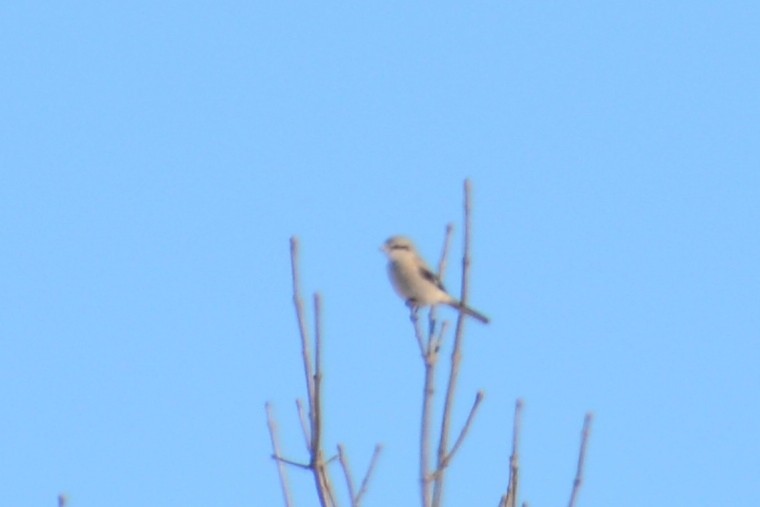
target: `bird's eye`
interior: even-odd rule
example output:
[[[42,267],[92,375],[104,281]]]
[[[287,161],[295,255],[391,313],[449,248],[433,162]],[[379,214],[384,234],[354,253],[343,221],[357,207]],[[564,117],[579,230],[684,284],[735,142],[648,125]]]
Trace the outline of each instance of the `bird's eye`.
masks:
[[[409,245],[395,244],[391,246],[392,251],[393,250],[409,250]]]

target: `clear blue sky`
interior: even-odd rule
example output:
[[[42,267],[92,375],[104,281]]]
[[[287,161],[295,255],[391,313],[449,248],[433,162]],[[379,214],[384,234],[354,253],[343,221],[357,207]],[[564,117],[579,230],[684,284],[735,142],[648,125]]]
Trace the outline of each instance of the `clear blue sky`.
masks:
[[[251,2],[9,2],[0,13],[0,273],[0,404],[0,504],[18,507],[54,505],[57,492],[68,492],[71,507],[282,505],[264,417],[264,401],[274,402],[288,456],[304,459],[293,400],[303,394],[297,331],[291,302],[288,237],[301,237],[304,289],[323,293],[325,303],[327,446],[345,443],[356,470],[363,470],[377,441],[386,446],[365,505],[418,506],[416,452],[422,370],[405,309],[389,287],[379,246],[392,233],[408,233],[431,260],[438,255],[446,222],[457,224],[456,255],[461,251],[462,180],[472,178],[475,203],[471,302],[494,320],[488,328],[469,322],[458,419],[478,388],[486,391],[485,405],[449,476],[448,506],[495,505],[505,486],[514,399],[525,398],[522,499],[537,507],[567,504],[584,412],[596,413],[580,505],[587,507],[659,505],[759,505],[760,486],[760,3],[692,1],[686,2],[488,2],[471,5],[388,2],[313,5]],[[300,506],[315,505],[311,478],[294,469],[290,476]],[[459,261],[452,262],[447,284],[458,292]]]

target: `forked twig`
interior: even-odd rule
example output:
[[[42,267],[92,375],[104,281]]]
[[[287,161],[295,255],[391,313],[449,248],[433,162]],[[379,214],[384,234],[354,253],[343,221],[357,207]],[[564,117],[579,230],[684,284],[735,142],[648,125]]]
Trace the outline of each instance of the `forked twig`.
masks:
[[[353,476],[351,473],[351,469],[348,463],[348,456],[344,447],[338,444],[338,457],[343,473],[346,477],[346,482],[348,489],[348,495],[351,500],[351,507],[360,507],[365,494],[369,485],[369,480],[375,470],[380,453],[383,449],[383,445],[377,444],[370,460],[370,461],[358,492],[356,489]]]
[[[296,311],[302,347],[302,357],[307,391],[309,428],[307,442],[309,446],[309,466],[313,474],[318,496],[322,507],[334,507],[336,503],[323,455],[321,438],[322,418],[321,389],[321,344],[321,301],[318,294],[314,295],[315,315],[315,357],[312,363],[311,349],[306,314],[300,288],[299,257],[299,245],[298,240],[295,236],[290,239],[291,263],[291,268],[293,283],[293,299]],[[306,437],[304,418],[298,414],[302,421],[302,428]]]
[[[322,441],[323,433],[323,399],[322,392],[323,368],[323,339],[322,298],[318,293],[314,293],[314,353],[312,361],[311,347],[306,314],[301,296],[299,266],[299,245],[297,237],[292,237],[290,241],[292,279],[293,279],[293,301],[295,306],[302,348],[302,358],[307,391],[308,410],[300,399],[296,399],[296,404],[299,420],[309,456],[308,464],[304,464],[284,458],[280,454],[276,440],[276,428],[271,408],[267,405],[268,418],[275,451],[273,456],[277,462],[287,506],[292,504],[285,478],[284,464],[290,465],[311,470],[321,507],[335,507],[337,502],[328,471],[329,464],[336,460],[340,461],[346,476],[347,484],[353,506],[358,506],[367,488],[370,475],[374,468],[380,447],[377,447],[366,475],[363,480],[360,490],[356,492],[348,464],[347,456],[342,446],[338,446],[338,454],[325,460]]]
[[[364,495],[368,488],[369,480],[375,468],[382,446],[378,444],[375,448],[367,470],[357,493],[355,484],[351,473],[347,455],[344,447],[338,444],[338,458],[344,473],[348,489],[351,507],[360,507]]]
[[[445,321],[440,327],[438,334],[435,333],[437,319],[435,306],[432,306],[428,314],[429,320],[429,331],[426,342],[417,320],[413,319],[416,339],[419,345],[424,366],[423,403],[421,419],[420,442],[420,467],[419,476],[422,506],[427,507],[431,506],[431,482],[435,475],[431,470],[431,450],[433,406],[435,387],[436,367],[438,363],[438,353],[449,325]],[[447,263],[447,259],[453,231],[453,224],[447,224],[443,247],[438,267],[438,274],[439,280],[443,280]]]
[[[347,457],[345,450],[342,444],[338,444],[337,448],[338,452],[338,458],[345,477],[346,482],[350,500],[351,507],[356,507],[355,501],[356,495],[354,483]]]

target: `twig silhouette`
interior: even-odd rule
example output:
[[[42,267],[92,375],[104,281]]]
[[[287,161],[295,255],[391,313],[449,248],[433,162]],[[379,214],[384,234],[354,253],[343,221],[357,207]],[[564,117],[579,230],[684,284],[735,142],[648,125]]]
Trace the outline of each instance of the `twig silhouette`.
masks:
[[[449,440],[451,429],[451,423],[462,355],[462,347],[464,332],[464,314],[460,312],[457,319],[454,341],[451,355],[450,370],[446,392],[437,455],[437,465],[433,487],[432,507],[441,507],[446,470],[451,461],[446,458],[449,454]],[[460,301],[466,305],[469,286],[470,249],[471,225],[471,184],[467,178],[464,182],[464,252],[462,262],[462,280]]]
[[[424,366],[423,401],[421,420],[420,443],[420,468],[419,475],[421,498],[423,507],[431,506],[432,483],[434,479],[434,474],[431,470],[431,448],[433,412],[433,406],[435,391],[435,380],[440,348],[448,328],[448,322],[443,322],[436,335],[436,309],[434,305],[428,312],[429,329],[426,341],[418,321],[416,312],[412,314],[412,321],[414,325],[415,335],[419,345]],[[453,224],[448,224],[446,228],[443,246],[438,266],[438,278],[442,281],[445,276],[448,254],[453,233]]]
[[[321,310],[321,299],[317,293],[314,297],[315,329],[315,356],[312,360],[310,339],[306,314],[300,288],[299,257],[299,245],[297,237],[292,237],[290,241],[292,279],[293,283],[293,300],[296,312],[302,348],[302,358],[307,392],[309,432],[304,431],[309,449],[309,467],[312,471],[321,507],[332,507],[336,506],[335,497],[324,458],[322,447],[321,361],[322,353]],[[303,417],[299,414],[303,426]]]
[[[377,464],[380,454],[382,451],[382,445],[376,445],[371,459],[358,493],[357,493],[355,501],[356,501],[356,506],[359,507],[362,500],[367,491],[370,479],[371,478]]]
[[[363,497],[367,490],[368,484],[377,462],[382,446],[378,445],[376,446],[366,473],[357,493],[350,468],[346,451],[342,445],[338,445],[338,458],[342,467],[346,481],[350,500],[351,507],[360,507]]]
[[[281,485],[286,506],[292,506],[292,500],[283,464],[311,470],[321,507],[337,507],[337,501],[328,468],[332,461],[339,460],[346,476],[352,506],[358,506],[366,491],[370,476],[374,469],[379,452],[379,445],[375,451],[370,466],[358,492],[354,491],[354,486],[345,451],[340,445],[338,455],[326,460],[323,448],[323,392],[322,388],[323,370],[322,298],[318,293],[314,294],[314,356],[311,352],[311,344],[306,313],[301,295],[299,265],[299,245],[297,237],[291,237],[290,243],[293,302],[295,307],[301,344],[301,351],[307,395],[307,406],[299,399],[295,400],[298,417],[309,458],[305,464],[283,457],[280,452],[276,425],[270,404],[266,404],[266,408],[270,434],[274,451],[273,457],[277,462]]]
[[[277,427],[272,407],[270,403],[265,403],[269,431],[273,452],[273,456],[277,462],[278,475],[279,477],[284,503],[286,507],[292,507],[293,505],[286,470],[283,461],[280,457],[281,455]]]
[[[453,458],[461,446],[469,431],[478,409],[485,395],[483,391],[478,391],[467,418],[450,452],[445,457],[443,461],[443,466],[439,469],[445,469],[453,459]]]
[[[592,423],[593,419],[593,414],[589,412],[585,415],[582,433],[577,468],[569,503],[569,507],[575,507],[579,491],[582,484],[586,451]]]
[[[519,445],[522,422],[523,400],[517,399],[515,406],[513,426],[512,453],[510,457],[510,467],[507,493],[501,498],[500,507],[517,507],[519,476]]]

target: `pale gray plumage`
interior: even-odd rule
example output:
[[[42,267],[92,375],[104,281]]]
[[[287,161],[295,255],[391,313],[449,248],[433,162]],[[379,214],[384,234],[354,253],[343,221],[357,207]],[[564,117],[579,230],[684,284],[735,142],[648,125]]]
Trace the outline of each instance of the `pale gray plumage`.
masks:
[[[387,239],[382,248],[389,260],[388,267],[388,273],[395,291],[411,306],[417,307],[439,304],[445,304],[457,309],[471,316],[484,323],[488,323],[489,319],[478,311],[463,305],[455,298],[448,293],[437,276],[428,266],[418,253],[412,241],[404,236],[394,236]]]

